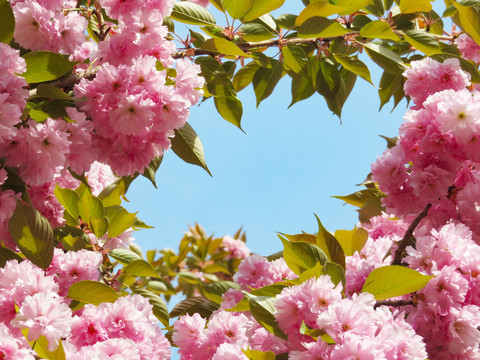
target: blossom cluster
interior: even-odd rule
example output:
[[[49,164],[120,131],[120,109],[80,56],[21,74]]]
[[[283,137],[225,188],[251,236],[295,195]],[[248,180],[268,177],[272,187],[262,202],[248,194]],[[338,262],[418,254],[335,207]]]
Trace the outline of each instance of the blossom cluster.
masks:
[[[450,58],[441,64],[429,58],[412,63],[412,67],[406,71],[405,93],[410,95],[415,104],[414,108],[406,112],[404,124],[400,128],[400,136],[396,146],[389,149],[372,165],[372,177],[387,196],[382,200],[389,214],[408,219],[417,215],[429,204],[433,204],[428,219],[432,226],[438,227],[453,219],[470,227],[476,238],[480,233],[480,222],[477,199],[480,188],[478,184],[480,119],[480,94],[469,86],[470,76],[460,68],[458,60]]]
[[[4,268],[0,269],[0,311],[3,315],[0,319],[0,355],[8,359],[34,359],[35,353],[27,341],[33,342],[44,336],[48,342],[48,350],[53,351],[57,349],[61,340],[68,359],[83,359],[90,357],[97,359],[108,359],[118,357],[133,359],[155,359],[164,360],[170,358],[170,345],[158,326],[157,319],[153,316],[152,308],[147,299],[139,295],[128,295],[120,298],[113,303],[103,303],[98,306],[88,305],[79,310],[72,311],[68,305],[70,299],[66,297],[68,289],[75,282],[85,280],[97,281],[99,277],[98,268],[102,261],[102,256],[98,253],[84,250],[65,253],[56,249],[54,260],[45,273],[27,260],[20,262],[13,260],[7,262]],[[22,333],[22,329],[28,329],[26,339]]]
[[[360,359],[413,359],[424,360],[427,356],[423,340],[405,320],[403,314],[399,312],[393,313],[385,306],[374,308],[376,302],[371,294],[365,293],[347,298],[343,297],[341,283],[335,285],[328,274],[317,278],[311,278],[299,285],[287,286],[274,298],[276,310],[274,315],[279,327],[285,333],[285,339],[275,336],[260,325],[250,313],[219,310],[213,313],[208,322],[198,314],[181,316],[174,324],[173,340],[180,349],[181,359],[203,360],[210,359],[248,359],[241,349],[249,349],[261,351],[272,351],[277,354],[289,353],[289,359],[298,360],[317,358],[341,360],[356,356]],[[320,336],[316,339],[301,331],[302,326],[322,332],[332,339],[331,345]],[[222,309],[233,307],[228,291],[222,303]],[[254,263],[246,258],[244,267]],[[262,275],[258,274],[259,281],[253,281],[257,283],[263,281]]]

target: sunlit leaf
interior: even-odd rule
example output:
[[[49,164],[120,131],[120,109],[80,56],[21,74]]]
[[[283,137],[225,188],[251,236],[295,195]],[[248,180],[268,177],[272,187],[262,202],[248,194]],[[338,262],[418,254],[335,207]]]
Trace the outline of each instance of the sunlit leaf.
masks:
[[[199,5],[192,2],[185,1],[175,2],[170,17],[178,21],[189,24],[198,25],[207,25],[216,23],[215,18],[210,12],[203,7]]]
[[[107,285],[97,281],[85,280],[74,283],[70,287],[68,293],[68,297],[79,301],[83,303],[92,304],[97,306],[101,303],[106,302],[115,302],[119,298],[119,294],[113,289]]]
[[[403,266],[394,265],[375,268],[368,276],[362,289],[362,292],[367,292],[373,294],[377,300],[383,300],[415,292],[423,288],[434,276],[429,276],[421,274],[417,271]]]

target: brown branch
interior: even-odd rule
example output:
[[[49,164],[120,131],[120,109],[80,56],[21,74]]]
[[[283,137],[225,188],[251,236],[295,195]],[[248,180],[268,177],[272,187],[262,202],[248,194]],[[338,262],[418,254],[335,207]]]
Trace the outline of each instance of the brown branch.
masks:
[[[374,306],[374,310],[375,309],[380,306],[393,306],[397,307],[411,305],[415,306],[416,305],[416,301],[413,299],[409,299],[411,300],[391,300],[377,301]]]
[[[45,84],[51,85],[55,87],[62,88],[70,88],[79,82],[83,78],[89,79],[93,79],[101,66],[96,66],[96,67],[67,76],[51,82]],[[29,91],[29,97],[34,97],[37,93],[37,89],[33,89]]]
[[[395,252],[393,260],[391,264],[394,265],[401,265],[402,257],[403,253],[407,246],[410,241],[412,240],[414,231],[421,221],[427,216],[428,212],[432,205],[430,202],[425,208],[413,221],[405,233],[402,239],[399,243],[397,248]]]

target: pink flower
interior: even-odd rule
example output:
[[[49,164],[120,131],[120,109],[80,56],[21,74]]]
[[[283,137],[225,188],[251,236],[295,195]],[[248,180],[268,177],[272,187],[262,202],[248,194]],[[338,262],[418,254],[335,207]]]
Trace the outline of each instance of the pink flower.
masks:
[[[227,235],[223,237],[221,246],[223,250],[229,253],[224,259],[232,259],[236,258],[240,259],[244,259],[251,253],[247,246],[245,242],[239,239],[233,239],[231,236]]]
[[[58,347],[59,341],[62,337],[66,337],[69,333],[72,320],[72,314],[70,308],[57,296],[43,292],[31,296],[27,296],[20,307],[18,314],[12,322],[13,325],[23,329],[28,327],[28,335],[27,340],[32,341],[36,340],[41,336],[45,336],[49,343],[48,350],[53,351]]]
[[[70,251],[66,253],[59,249],[55,249],[54,257],[51,265],[47,270],[47,274],[52,275],[57,275],[55,278],[60,288],[59,294],[62,296],[66,296],[71,285],[76,282],[86,280],[90,280],[97,281],[99,277],[99,267],[102,263],[103,259],[101,253],[85,250],[81,250],[74,252]]]
[[[463,58],[476,62],[480,60],[480,46],[472,40],[469,36],[465,34],[461,34],[456,40],[459,50],[462,55]]]
[[[228,343],[223,343],[218,347],[216,352],[214,356],[213,355],[212,360],[248,360],[247,356],[243,353],[241,345]]]
[[[206,325],[206,321],[197,312],[193,316],[185,315],[179,318],[174,324],[174,331],[172,338],[175,344],[180,347],[179,353],[186,357],[187,357],[197,351],[202,343],[204,342],[207,336],[207,333],[205,329]]]
[[[28,360],[34,360],[35,358],[33,355],[31,350],[22,346],[22,342],[12,334],[7,326],[0,322],[0,358],[3,359]]]

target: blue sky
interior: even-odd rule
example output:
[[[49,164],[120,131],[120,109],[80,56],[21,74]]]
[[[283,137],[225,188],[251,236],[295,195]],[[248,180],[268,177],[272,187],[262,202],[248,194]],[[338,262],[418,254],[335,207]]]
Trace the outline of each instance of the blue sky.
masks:
[[[156,228],[135,233],[136,240],[143,250],[168,247],[176,249],[189,224],[199,223],[210,233],[220,236],[233,233],[242,225],[247,234],[247,244],[253,252],[267,255],[282,249],[276,233],[316,232],[315,212],[329,231],[353,228],[358,219],[354,208],[330,196],[348,194],[361,189],[354,184],[361,183],[370,170],[370,165],[385,149],[387,143],[378,135],[395,136],[405,112],[405,102],[401,102],[393,114],[388,103],[380,113],[377,88],[359,78],[343,109],[342,122],[328,110],[323,98],[317,94],[287,110],[291,100],[289,77],[285,76],[269,98],[255,108],[255,98],[251,86],[239,93],[244,111],[242,126],[246,134],[220,117],[211,99],[191,109],[190,123],[198,133],[203,143],[207,162],[213,178],[200,168],[183,162],[171,151],[167,152],[156,177],[158,189],[154,188],[147,180],[139,179],[131,187],[127,195],[131,203],[126,206],[132,211],[139,211],[138,217]],[[287,0],[288,4],[279,13],[298,13],[303,7],[300,1]],[[370,64],[374,84],[378,84],[380,73],[375,65]]]

